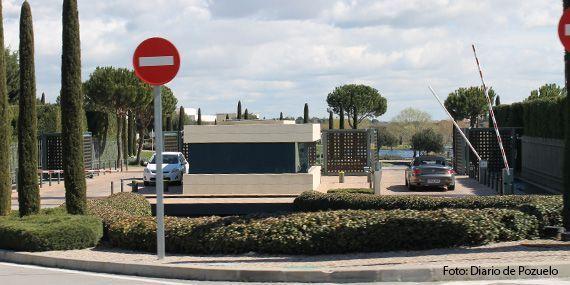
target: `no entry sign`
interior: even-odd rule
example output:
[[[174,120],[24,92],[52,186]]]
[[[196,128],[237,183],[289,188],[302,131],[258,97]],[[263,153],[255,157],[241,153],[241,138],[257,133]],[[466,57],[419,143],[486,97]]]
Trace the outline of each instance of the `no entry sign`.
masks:
[[[570,52],[570,9],[566,9],[561,18],[559,22],[558,29],[558,31],[559,37],[566,51]]]
[[[179,53],[175,46],[169,41],[165,39],[156,37],[143,41],[136,49],[133,58],[133,65],[137,76],[142,80],[152,85],[156,86],[165,84],[169,82],[175,77],[179,70],[180,66],[180,58]]]

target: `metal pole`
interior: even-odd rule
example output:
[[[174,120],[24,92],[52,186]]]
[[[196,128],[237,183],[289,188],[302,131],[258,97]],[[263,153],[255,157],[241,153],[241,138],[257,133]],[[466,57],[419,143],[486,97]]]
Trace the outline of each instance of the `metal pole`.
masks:
[[[504,148],[502,140],[494,114],[494,112],[491,100],[488,94],[488,91],[484,80],[482,71],[478,57],[476,51],[474,43],[472,47],[479,73],[481,80],[484,93],[485,97],[486,97],[489,109],[490,115],[492,119],[493,124],[499,146],[502,156],[505,168],[508,174],[510,175],[510,169]]]
[[[460,133],[463,138],[464,139],[479,161],[481,161],[481,158],[478,153],[472,145],[453,117],[449,112],[434,90],[431,86],[432,85],[428,85],[429,88],[431,92],[440,104],[451,119],[453,123],[456,127]]]
[[[163,194],[164,194],[163,174],[162,165],[163,158],[162,154],[163,148],[162,125],[162,109],[161,90],[161,86],[153,86],[154,100],[154,109],[156,149],[156,188],[157,200],[156,209],[157,231],[157,254],[159,260],[164,259],[165,255],[165,237],[164,214]]]

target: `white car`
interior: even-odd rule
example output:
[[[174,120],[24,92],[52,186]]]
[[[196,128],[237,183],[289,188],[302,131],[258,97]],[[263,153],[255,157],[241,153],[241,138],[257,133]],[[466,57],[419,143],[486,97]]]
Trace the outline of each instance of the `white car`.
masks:
[[[189,168],[189,164],[182,153],[178,152],[163,152],[163,162],[162,164],[164,181],[173,182],[178,185],[182,185],[183,175],[188,172]],[[151,184],[155,184],[156,180],[156,153],[151,158],[144,170],[144,175],[143,177],[144,185],[147,186]]]

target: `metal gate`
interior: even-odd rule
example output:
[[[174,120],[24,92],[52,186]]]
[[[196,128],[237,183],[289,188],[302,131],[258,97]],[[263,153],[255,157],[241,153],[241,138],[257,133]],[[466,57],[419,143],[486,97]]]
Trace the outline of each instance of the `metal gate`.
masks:
[[[63,170],[63,159],[61,133],[53,133],[51,134],[44,134],[40,136],[40,168],[44,170]],[[93,139],[91,133],[84,133],[83,138],[83,153],[85,169],[89,170],[93,170],[93,153],[94,155]]]
[[[324,156],[323,171],[324,175],[337,175],[341,170],[347,175],[366,175],[365,168],[371,166],[373,162],[377,160],[376,144],[377,142],[377,134],[375,129],[363,129],[361,130],[322,130],[322,136],[323,152]]]
[[[164,133],[163,131],[164,145],[164,151],[167,152],[180,152],[182,149],[182,142],[183,132],[173,131],[165,131]]]

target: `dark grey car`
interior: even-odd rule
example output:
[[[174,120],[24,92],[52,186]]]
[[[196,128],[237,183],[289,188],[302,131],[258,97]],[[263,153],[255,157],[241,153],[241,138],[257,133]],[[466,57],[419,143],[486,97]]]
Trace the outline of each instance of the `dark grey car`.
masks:
[[[445,187],[449,190],[455,190],[455,173],[444,157],[434,156],[421,156],[414,159],[406,170],[405,173],[405,181],[406,185],[410,190],[414,190],[418,187]]]

